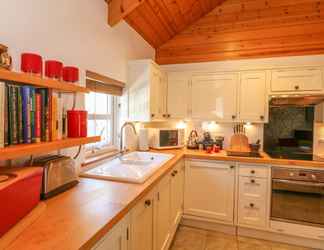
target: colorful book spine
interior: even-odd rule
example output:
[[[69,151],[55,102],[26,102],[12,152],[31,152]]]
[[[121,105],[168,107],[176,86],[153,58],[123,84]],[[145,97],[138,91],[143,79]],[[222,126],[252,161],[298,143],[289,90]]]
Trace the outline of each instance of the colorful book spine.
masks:
[[[23,131],[25,124],[23,124],[23,118],[22,101],[22,90],[21,88],[17,86],[17,142],[18,144],[23,143],[24,143],[24,131]]]
[[[48,119],[49,115],[48,104],[48,94],[47,89],[40,89],[39,92],[41,96],[41,141],[45,141],[43,142],[49,141],[49,136]]]
[[[27,86],[23,86],[21,87],[22,103],[22,120],[24,125],[23,128],[23,142],[26,143],[31,143],[31,136],[30,109],[30,88]]]
[[[58,138],[59,140],[62,139],[63,135],[62,137],[63,131],[63,105],[61,96],[59,94],[57,101],[57,111],[58,109],[57,113],[58,127]]]
[[[58,129],[57,112],[57,95],[54,93],[52,93],[51,102],[51,117],[50,121],[51,123],[51,140],[57,140],[58,138]]]
[[[5,90],[4,109],[4,142],[5,146],[8,146],[9,144],[9,134],[8,136],[9,131],[8,124],[9,126],[8,108],[9,106],[8,101],[9,89],[8,84],[5,84]]]
[[[35,92],[35,88],[31,87],[30,88],[30,126],[31,142],[36,142],[35,124],[35,119],[36,107]]]
[[[14,145],[18,143],[17,136],[17,113],[17,94],[18,90],[16,86],[12,85],[11,84],[10,91],[10,98],[9,102],[11,105],[10,104],[10,109],[9,111],[11,119],[10,124],[10,137],[11,139],[10,144]]]
[[[35,96],[35,130],[35,142],[40,142],[41,140],[41,95],[40,93],[36,93]]]
[[[3,148],[5,145],[5,141],[4,137],[5,133],[4,128],[5,124],[4,115],[3,115],[5,111],[4,111],[6,107],[5,106],[5,89],[5,84],[4,82],[0,82],[0,117],[0,148]]]

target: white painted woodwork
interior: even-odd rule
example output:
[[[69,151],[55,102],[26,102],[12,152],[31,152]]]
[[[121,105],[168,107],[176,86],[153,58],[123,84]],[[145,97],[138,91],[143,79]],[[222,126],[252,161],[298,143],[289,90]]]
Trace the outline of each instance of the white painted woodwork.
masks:
[[[154,223],[155,229],[155,250],[167,250],[168,244],[170,240],[171,224],[171,177],[168,175],[162,179],[158,185],[158,189],[156,194],[155,205],[155,219]]]
[[[113,227],[110,232],[108,232],[106,236],[101,239],[93,248],[93,250],[128,250],[129,248],[129,219],[129,215],[126,215],[118,224]]]
[[[129,121],[137,121],[146,122],[154,120],[161,120],[165,118],[167,110],[166,106],[167,84],[167,78],[165,73],[151,60],[139,60],[135,61],[130,61],[128,68],[127,90],[129,102]]]
[[[272,92],[290,92],[311,91],[318,92],[323,91],[323,79],[322,72],[321,68],[317,67],[313,67],[311,68],[301,68],[287,69],[273,70],[272,73],[271,88]]]
[[[239,225],[244,225],[244,224],[256,226],[261,227],[265,227],[266,223],[266,204],[265,200],[250,199],[245,197],[246,196],[240,196],[238,204],[238,221]]]
[[[234,213],[234,197],[235,175],[235,168],[233,164],[226,162],[214,162],[192,161],[188,161],[186,165],[185,176],[185,188],[184,211],[185,214],[219,220],[229,223],[233,223]]]
[[[239,103],[239,120],[246,122],[267,122],[268,117],[267,112],[267,107],[268,103],[267,98],[267,92],[266,71],[260,71],[258,72],[242,72],[240,75]]]
[[[131,250],[153,250],[153,226],[154,220],[153,214],[154,210],[153,206],[154,198],[154,193],[152,192],[147,195],[132,209],[131,214],[131,236],[130,234],[131,242]]]
[[[217,121],[228,122],[235,120],[237,117],[237,103],[238,77],[238,73],[224,73],[222,74],[205,74],[195,75],[192,77],[191,96],[192,98],[191,107],[192,119],[208,119]]]
[[[190,81],[190,77],[188,74],[184,74],[180,72],[181,73],[168,73],[168,83],[167,106],[167,112],[171,119],[184,119],[189,117],[190,91],[189,87]]]
[[[173,231],[175,231],[181,219],[183,213],[184,191],[184,161],[182,160],[175,166],[174,171],[171,171],[171,226]]]
[[[267,193],[268,183],[268,179],[240,176],[239,179],[239,196],[242,197],[265,200],[265,196]]]
[[[240,176],[257,177],[262,178],[266,178],[269,176],[269,172],[270,170],[268,166],[257,165],[241,164],[240,165],[239,170],[239,174]]]

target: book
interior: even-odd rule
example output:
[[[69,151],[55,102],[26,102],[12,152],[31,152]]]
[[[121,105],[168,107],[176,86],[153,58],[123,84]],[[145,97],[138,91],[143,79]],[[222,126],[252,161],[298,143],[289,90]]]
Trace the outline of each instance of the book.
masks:
[[[22,90],[19,86],[15,86],[17,87],[17,142],[18,144],[23,143],[24,143],[24,135],[23,126],[24,126],[23,122],[22,97]]]
[[[62,98],[59,94],[57,100],[57,113],[58,129],[58,134],[57,136],[59,140],[63,138],[63,105]]]
[[[51,116],[50,120],[51,124],[51,140],[53,141],[58,139],[58,131],[57,108],[57,95],[56,93],[52,93],[51,102]]]
[[[35,124],[35,116],[36,110],[35,89],[34,87],[30,87],[30,126],[31,142],[36,142]]]
[[[0,82],[0,118],[0,148],[3,148],[5,145],[5,137],[4,139],[5,131],[5,118],[3,114],[5,113],[5,109],[6,109],[5,103],[6,87],[4,82]]]
[[[40,93],[36,93],[35,96],[35,142],[40,142],[41,140],[41,95]]]
[[[8,112],[8,101],[9,89],[8,84],[5,84],[5,88],[4,105],[4,146],[8,146],[9,144],[9,140],[8,136],[9,131],[8,127],[9,123]]]
[[[14,145],[18,143],[17,136],[17,98],[17,87],[13,85],[10,85],[9,88],[9,97],[8,101],[9,105],[8,111],[9,115],[9,143],[10,145]]]
[[[30,110],[30,106],[31,108],[30,101],[30,87],[26,86],[23,86],[19,89],[21,89],[22,103],[22,121],[24,125],[23,128],[23,143],[31,143],[31,129]]]

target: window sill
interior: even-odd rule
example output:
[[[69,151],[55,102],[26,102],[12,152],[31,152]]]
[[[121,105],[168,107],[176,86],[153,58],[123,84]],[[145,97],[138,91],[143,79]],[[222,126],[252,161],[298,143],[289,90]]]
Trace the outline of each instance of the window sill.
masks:
[[[87,167],[95,163],[102,161],[106,159],[111,158],[117,155],[120,152],[117,150],[111,150],[109,151],[104,153],[96,154],[91,155],[91,154],[87,156],[85,160],[81,165],[81,167]]]

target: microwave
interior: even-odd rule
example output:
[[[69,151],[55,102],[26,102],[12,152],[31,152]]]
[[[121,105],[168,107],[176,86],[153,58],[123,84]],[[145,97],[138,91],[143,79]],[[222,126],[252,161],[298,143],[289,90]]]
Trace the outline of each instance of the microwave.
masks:
[[[150,147],[154,149],[168,149],[181,148],[185,146],[185,130],[183,129],[179,129],[159,128],[151,128],[149,132],[150,136]]]

